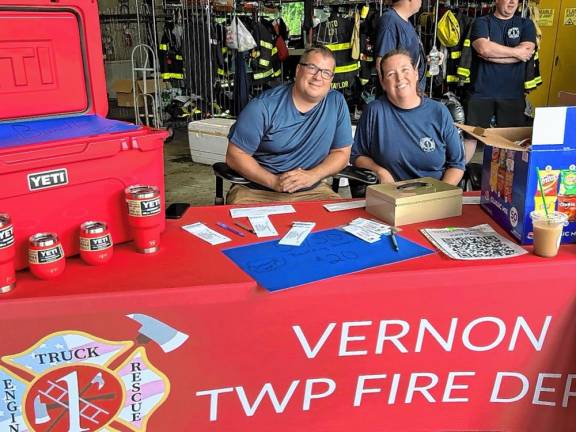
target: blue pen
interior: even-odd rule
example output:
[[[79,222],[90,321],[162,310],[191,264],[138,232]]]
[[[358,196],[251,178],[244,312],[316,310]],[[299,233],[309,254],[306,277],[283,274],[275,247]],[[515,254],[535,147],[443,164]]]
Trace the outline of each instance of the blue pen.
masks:
[[[217,222],[216,224],[220,227],[237,235],[243,237],[246,235],[242,232],[222,222]]]

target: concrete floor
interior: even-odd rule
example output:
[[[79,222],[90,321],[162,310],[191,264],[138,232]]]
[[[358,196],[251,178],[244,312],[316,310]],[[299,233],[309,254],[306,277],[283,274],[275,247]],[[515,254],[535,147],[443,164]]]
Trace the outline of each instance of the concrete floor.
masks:
[[[214,201],[215,185],[215,180],[211,166],[194,163],[191,158],[186,129],[175,130],[174,139],[164,145],[165,171],[166,203],[168,205],[174,202],[186,202],[194,206],[212,205]]]

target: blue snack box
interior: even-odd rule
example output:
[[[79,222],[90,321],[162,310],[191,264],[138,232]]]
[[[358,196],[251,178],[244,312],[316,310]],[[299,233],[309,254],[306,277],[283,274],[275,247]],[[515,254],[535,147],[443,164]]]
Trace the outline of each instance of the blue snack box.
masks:
[[[561,182],[568,184],[576,179],[576,107],[551,107],[549,108],[537,108],[533,128],[499,128],[485,129],[465,125],[459,126],[466,132],[485,144],[483,159],[481,195],[481,205],[488,214],[522,244],[532,244],[533,228],[529,213],[536,208],[542,210],[545,204],[550,211],[555,210],[569,214],[568,224],[563,230],[562,243],[576,242],[576,187],[560,188]],[[538,185],[538,169],[542,180],[545,196],[543,200]]]

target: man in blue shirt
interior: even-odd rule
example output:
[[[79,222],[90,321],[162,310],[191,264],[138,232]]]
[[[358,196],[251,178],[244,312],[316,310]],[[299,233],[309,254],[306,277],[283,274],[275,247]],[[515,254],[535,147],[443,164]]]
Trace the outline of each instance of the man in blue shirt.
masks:
[[[374,171],[378,176],[381,184],[423,177],[432,177],[454,185],[458,184],[464,174],[464,149],[450,112],[443,104],[419,95],[417,90],[418,72],[411,58],[410,53],[405,50],[394,50],[384,56],[381,63],[381,84],[385,92],[383,96],[370,103],[364,112],[357,127],[352,153],[352,160],[354,165]]]
[[[375,66],[380,79],[380,63],[383,56],[390,51],[398,49],[405,49],[410,53],[413,61],[417,66],[419,74],[419,85],[421,89],[425,89],[425,72],[426,58],[422,44],[418,35],[409,20],[410,17],[418,12],[422,5],[422,0],[393,0],[393,6],[384,13],[379,19],[377,26],[377,34],[375,50],[376,59]]]
[[[524,87],[526,72],[525,64],[532,56],[535,50],[536,34],[535,27],[531,20],[523,18],[515,14],[518,7],[518,0],[496,0],[494,13],[479,18],[474,22],[470,38],[474,53],[471,75],[472,89],[467,105],[467,124],[489,128],[492,117],[496,116],[496,126],[501,127],[525,126],[526,122],[524,112],[525,108]]]
[[[331,51],[323,47],[306,49],[297,67],[294,84],[277,87],[264,93],[250,102],[241,113],[230,131],[225,163],[251,181],[249,186],[234,185],[228,193],[227,203],[250,203],[270,201],[296,201],[340,198],[322,180],[339,172],[348,163],[352,141],[350,117],[344,96],[329,88],[334,76],[335,60]]]

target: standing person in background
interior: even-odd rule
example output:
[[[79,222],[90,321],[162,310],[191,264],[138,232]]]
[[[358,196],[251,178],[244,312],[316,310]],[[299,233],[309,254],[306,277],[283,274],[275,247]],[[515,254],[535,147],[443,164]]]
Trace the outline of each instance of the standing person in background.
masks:
[[[498,127],[526,126],[524,82],[526,75],[526,62],[532,57],[535,49],[536,35],[535,25],[529,20],[515,14],[518,8],[518,0],[496,0],[494,13],[475,19],[470,38],[474,53],[471,74],[471,93],[467,102],[467,124],[488,128],[494,115]]]
[[[390,51],[398,49],[404,49],[408,51],[418,71],[419,88],[425,89],[425,79],[426,56],[420,39],[413,26],[409,21],[409,18],[418,12],[422,5],[422,0],[393,0],[393,6],[385,12],[379,19],[376,28],[377,34],[375,48],[375,66],[380,80],[381,78],[380,74],[381,72],[380,63],[383,56]]]

